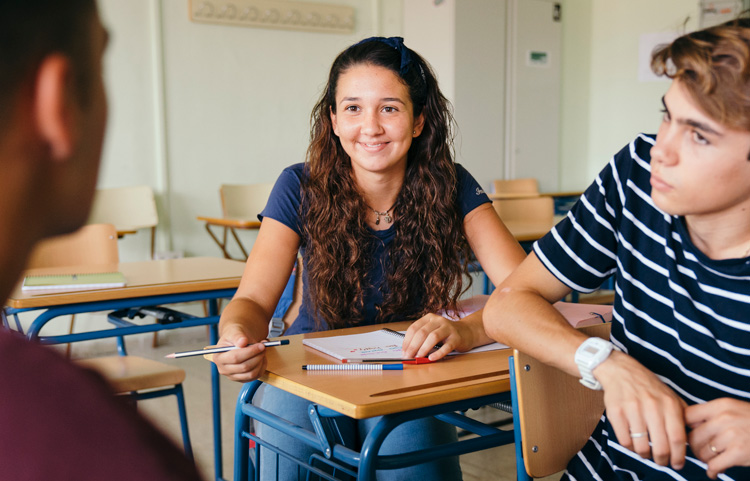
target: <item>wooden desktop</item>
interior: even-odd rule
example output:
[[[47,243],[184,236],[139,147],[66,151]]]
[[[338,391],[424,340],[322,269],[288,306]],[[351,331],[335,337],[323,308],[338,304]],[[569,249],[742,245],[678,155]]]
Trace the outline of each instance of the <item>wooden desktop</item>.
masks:
[[[341,363],[334,358],[301,343],[304,338],[331,336],[331,332],[316,333],[287,336],[290,341],[290,345],[266,350],[268,362],[266,373],[260,378],[264,382],[356,419],[368,418],[506,391],[509,389],[508,357],[511,353],[510,349],[462,355],[449,356],[437,363],[405,366],[403,371],[359,372],[322,372],[302,371],[301,366],[307,364]],[[335,330],[336,335],[354,334],[378,330],[378,325]],[[406,330],[410,322],[388,324],[391,329]]]

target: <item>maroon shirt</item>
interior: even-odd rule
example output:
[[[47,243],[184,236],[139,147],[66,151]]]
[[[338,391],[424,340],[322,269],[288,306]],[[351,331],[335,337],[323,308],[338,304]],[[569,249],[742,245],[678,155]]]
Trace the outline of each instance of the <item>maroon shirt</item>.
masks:
[[[197,470],[177,447],[122,399],[113,395],[104,380],[98,374],[78,367],[49,348],[28,341],[14,333],[0,329],[0,472],[3,479],[26,480],[56,479],[97,480],[200,480]]]

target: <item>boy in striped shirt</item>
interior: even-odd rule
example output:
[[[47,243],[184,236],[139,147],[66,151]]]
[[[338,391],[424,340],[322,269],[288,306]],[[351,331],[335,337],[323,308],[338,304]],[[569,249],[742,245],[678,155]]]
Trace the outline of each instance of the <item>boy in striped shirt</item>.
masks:
[[[664,118],[656,136],[640,135],[611,159],[566,218],[534,246],[533,253],[493,294],[483,313],[487,334],[579,378],[589,387],[604,390],[605,414],[584,448],[571,461],[563,479],[648,480],[750,479],[750,19],[744,19],[685,35],[654,52],[652,69],[673,79],[663,99]],[[610,342],[589,338],[570,327],[551,305],[572,290],[593,291],[612,274],[617,284]]]

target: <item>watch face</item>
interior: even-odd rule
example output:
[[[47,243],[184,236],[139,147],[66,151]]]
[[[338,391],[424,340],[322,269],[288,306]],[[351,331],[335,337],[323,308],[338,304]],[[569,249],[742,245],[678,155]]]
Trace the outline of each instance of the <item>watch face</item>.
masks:
[[[593,346],[588,345],[584,347],[583,351],[589,354],[593,355],[600,351],[599,350],[599,349]]]

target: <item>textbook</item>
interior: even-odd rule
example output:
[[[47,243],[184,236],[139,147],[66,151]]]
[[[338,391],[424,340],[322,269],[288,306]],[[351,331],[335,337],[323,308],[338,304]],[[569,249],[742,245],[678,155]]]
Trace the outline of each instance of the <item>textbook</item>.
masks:
[[[405,331],[398,332],[386,329],[380,329],[369,332],[357,334],[302,339],[303,344],[338,359],[364,360],[373,358],[398,360],[402,358],[402,347]],[[558,302],[554,306],[564,315],[571,325],[577,328],[611,321],[612,306]],[[464,352],[452,351],[449,355],[465,354],[504,349],[509,347],[496,342],[484,346],[480,346],[469,351]]]
[[[103,289],[108,288],[122,287],[126,285],[126,280],[124,276],[121,272],[108,272],[106,273],[66,274],[56,275],[34,275],[25,277],[22,287],[22,291],[50,291]]]

